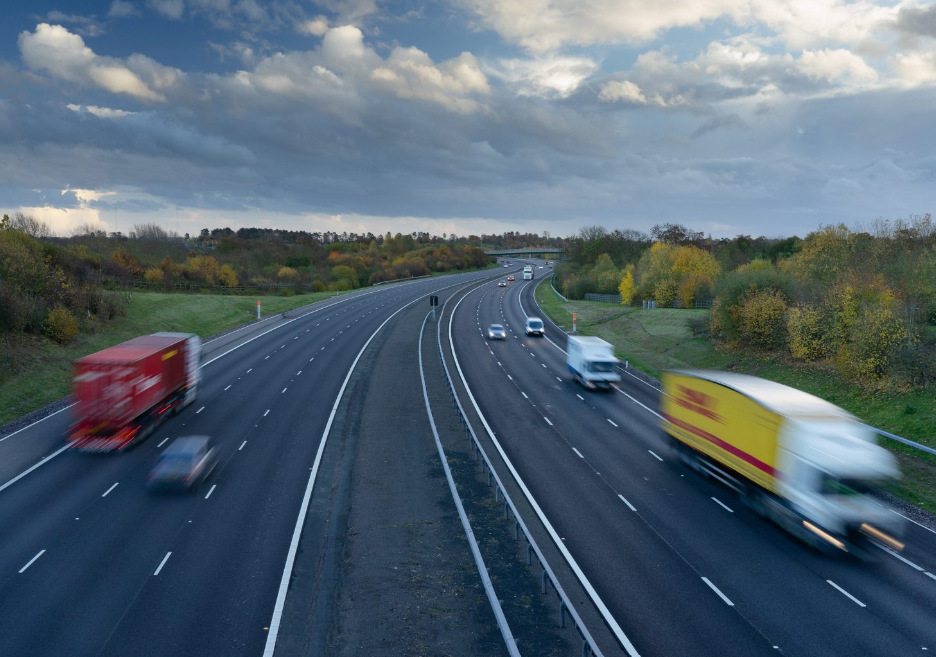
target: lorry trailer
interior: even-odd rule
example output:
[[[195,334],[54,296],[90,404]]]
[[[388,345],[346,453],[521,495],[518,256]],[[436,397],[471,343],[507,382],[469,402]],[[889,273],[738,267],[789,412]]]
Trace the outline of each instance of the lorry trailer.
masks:
[[[157,333],[128,341],[79,359],[75,363],[72,383],[76,402],[73,411],[74,423],[66,438],[72,447],[87,451],[107,451],[122,450],[147,437],[170,411],[177,411],[193,402],[197,395],[200,378],[199,366],[201,345],[198,335],[179,333]]]
[[[661,425],[679,457],[690,467],[735,489],[752,509],[773,521],[792,534],[823,551],[853,553],[862,558],[869,556],[869,540],[894,550],[903,549],[901,519],[871,497],[874,485],[900,477],[894,456],[876,443],[876,435],[845,410],[810,394],[771,381],[735,373],[696,371],[669,371],[662,376]]]

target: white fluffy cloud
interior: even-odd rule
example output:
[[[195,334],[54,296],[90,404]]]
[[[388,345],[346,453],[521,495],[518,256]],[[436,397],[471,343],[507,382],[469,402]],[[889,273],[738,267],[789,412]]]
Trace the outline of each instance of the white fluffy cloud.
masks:
[[[502,82],[518,95],[538,97],[548,99],[568,97],[578,90],[581,84],[600,69],[599,64],[590,58],[563,56],[542,56],[530,59],[500,59],[484,64],[485,71]]]
[[[511,2],[496,0],[454,0],[477,15],[481,23],[496,31],[507,40],[535,52],[553,51],[566,46],[649,42],[678,27],[704,26],[718,19],[727,19],[742,27],[763,26],[777,35],[791,48],[800,49],[831,43],[860,43],[883,21],[894,20],[896,7],[881,6],[870,0],[670,0],[654,2],[645,0],[518,0]]]
[[[665,99],[659,92],[653,92],[648,94],[644,93],[638,85],[628,80],[620,81],[611,81],[602,86],[598,99],[602,102],[610,103],[614,102],[633,105],[644,105],[660,107],[666,107],[682,105],[688,103],[682,95],[673,95]]]
[[[325,34],[329,27],[328,19],[323,16],[319,16],[313,19],[301,21],[296,25],[296,29],[300,34],[304,34],[319,37],[323,36]]]
[[[140,76],[124,63],[114,58],[98,56],[85,45],[82,38],[61,26],[42,23],[37,26],[35,32],[22,32],[19,36],[19,47],[24,62],[33,70],[45,70],[55,77],[79,84],[97,86],[113,93],[129,95],[146,101],[164,101],[165,97],[146,84]],[[149,58],[138,58],[137,63],[155,73],[155,67],[149,65]]]
[[[804,51],[797,61],[797,69],[801,72],[813,79],[831,82],[846,80],[857,82],[874,82],[879,78],[878,73],[872,68],[859,56],[849,51],[841,49],[831,50],[825,49],[814,51]]]

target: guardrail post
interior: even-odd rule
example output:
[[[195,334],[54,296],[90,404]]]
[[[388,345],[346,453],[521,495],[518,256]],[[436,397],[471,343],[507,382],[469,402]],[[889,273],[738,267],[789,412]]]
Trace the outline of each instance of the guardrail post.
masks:
[[[564,600],[560,600],[559,611],[559,626],[563,629],[565,626],[565,610],[566,608]]]
[[[499,502],[499,488],[495,486],[495,501]]]
[[[544,568],[542,575],[542,593],[545,594],[547,593],[547,588],[548,578],[546,570]]]
[[[509,517],[509,505],[507,501],[506,502],[506,497],[505,495],[504,510],[504,514],[505,520],[510,518]]]
[[[515,541],[519,541],[519,521],[515,521]]]
[[[530,566],[532,565],[532,553],[533,551],[531,543],[528,542],[527,549],[527,565]]]
[[[582,653],[583,657],[588,657],[592,654],[588,641],[583,639],[583,644]]]

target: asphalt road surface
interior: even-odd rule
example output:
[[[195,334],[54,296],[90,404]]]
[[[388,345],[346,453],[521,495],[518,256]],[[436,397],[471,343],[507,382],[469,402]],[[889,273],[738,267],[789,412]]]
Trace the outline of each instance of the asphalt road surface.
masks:
[[[523,327],[526,315],[542,316],[532,295],[536,281],[518,281],[505,289],[489,283],[467,294],[452,319],[455,349],[472,393],[505,452],[613,618],[640,655],[897,655],[920,654],[936,648],[936,534],[924,527],[907,522],[906,549],[899,557],[882,550],[873,564],[820,555],[744,507],[729,488],[694,474],[674,460],[658,427],[659,390],[626,373],[616,391],[588,392],[572,380],[565,365],[565,334],[547,320],[547,339],[525,337]],[[486,330],[491,323],[505,324],[509,332],[505,341],[487,341]]]
[[[425,295],[500,272],[483,271],[370,289],[315,305],[306,314],[235,333],[207,346],[202,387],[195,403],[163,424],[145,443],[125,453],[92,455],[61,449],[69,411],[54,415],[0,441],[0,460],[6,469],[0,481],[0,656],[85,655],[261,655],[266,647],[293,535],[326,426],[348,372],[367,341],[392,315],[413,301],[428,304]],[[221,449],[221,463],[205,485],[190,495],[152,495],[144,489],[145,476],[170,438],[188,434],[211,434]]]

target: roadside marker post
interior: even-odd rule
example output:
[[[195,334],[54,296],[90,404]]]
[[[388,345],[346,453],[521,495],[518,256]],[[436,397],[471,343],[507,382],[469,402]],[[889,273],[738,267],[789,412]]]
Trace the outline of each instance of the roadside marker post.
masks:
[[[432,311],[432,318],[434,322],[436,319],[435,310],[438,305],[438,296],[434,295],[429,296],[430,304]]]
[[[257,299],[257,320],[259,321],[261,317],[261,301]]]
[[[576,333],[577,323],[577,313],[573,313],[572,332],[573,334]]]

